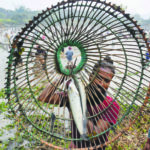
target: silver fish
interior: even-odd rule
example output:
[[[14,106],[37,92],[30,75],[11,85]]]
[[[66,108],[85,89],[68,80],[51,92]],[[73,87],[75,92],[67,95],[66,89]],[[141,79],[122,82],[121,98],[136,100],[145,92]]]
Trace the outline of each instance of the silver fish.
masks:
[[[72,112],[73,118],[75,122],[77,128],[80,134],[81,138],[85,139],[83,140],[88,140],[87,135],[87,118],[86,116],[87,108],[86,95],[84,86],[80,78],[78,78],[75,76],[73,76],[73,78],[71,82],[68,87],[68,94],[70,106]]]

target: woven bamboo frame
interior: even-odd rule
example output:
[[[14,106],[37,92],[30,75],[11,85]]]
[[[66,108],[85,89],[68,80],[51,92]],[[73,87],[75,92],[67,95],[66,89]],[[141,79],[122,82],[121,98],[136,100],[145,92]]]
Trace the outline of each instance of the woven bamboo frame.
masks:
[[[19,116],[24,115],[28,121],[33,127],[42,132],[52,135],[56,138],[60,138],[57,134],[49,132],[38,127],[40,126],[35,124],[37,118],[33,119],[34,122],[29,118],[24,107],[34,108],[33,107],[32,101],[25,105],[25,101],[29,98],[32,97],[37,106],[37,111],[39,107],[43,112],[51,117],[53,115],[42,107],[35,96],[39,89],[35,91],[31,88],[36,85],[40,79],[46,80],[44,75],[40,75],[31,80],[31,76],[35,74],[30,72],[34,67],[29,67],[30,59],[30,54],[35,52],[35,44],[40,45],[46,51],[52,55],[48,55],[50,61],[54,60],[57,49],[60,45],[61,41],[60,36],[63,32],[62,38],[65,42],[67,36],[69,40],[82,41],[82,44],[87,54],[87,74],[91,74],[90,73],[92,66],[89,62],[95,61],[94,57],[97,58],[102,59],[103,55],[97,56],[91,51],[98,48],[99,52],[102,48],[104,55],[109,50],[115,50],[107,47],[105,43],[101,42],[101,45],[98,45],[95,40],[99,40],[99,36],[101,35],[105,42],[112,40],[115,38],[118,40],[115,44],[121,45],[125,59],[126,67],[124,72],[122,72],[124,75],[123,80],[120,84],[114,81],[112,82],[120,87],[117,91],[111,86],[111,90],[117,93],[114,98],[115,100],[120,95],[122,95],[121,91],[123,87],[128,90],[130,90],[128,82],[124,86],[124,81],[128,76],[127,71],[131,69],[130,73],[138,70],[129,66],[128,67],[128,63],[135,65],[129,57],[133,53],[138,55],[140,53],[137,51],[133,52],[133,50],[129,48],[125,48],[125,46],[134,46],[129,42],[126,44],[121,40],[125,38],[121,35],[122,29],[119,29],[120,26],[124,26],[127,31],[123,31],[127,36],[132,36],[131,38],[136,42],[137,46],[134,50],[139,50],[141,55],[141,63],[138,67],[142,66],[141,74],[136,76],[141,79],[137,80],[132,77],[130,83],[134,84],[133,80],[139,82],[138,87],[133,93],[136,96],[131,96],[133,100],[130,106],[125,113],[125,114],[117,123],[118,126],[130,112],[132,115],[131,109],[135,109],[132,106],[136,100],[137,96],[140,91],[141,86],[147,84],[141,83],[143,79],[149,82],[148,76],[144,72],[147,66],[143,60],[143,52],[148,51],[150,54],[150,48],[148,43],[144,32],[137,23],[130,15],[125,13],[120,7],[111,4],[104,1],[96,0],[98,1],[86,0],[82,1],[78,0],[70,0],[66,1],[63,1],[55,6],[49,8],[41,13],[27,24],[22,30],[14,39],[10,53],[7,70],[7,76],[6,91],[8,100],[13,113],[16,114],[18,110],[21,112]],[[65,78],[67,79],[64,74],[52,73],[52,77],[48,75],[56,68],[55,64],[48,64],[51,62],[45,61],[46,65],[45,72],[47,81],[53,86],[53,89],[49,92],[53,92],[55,88],[56,88],[62,91],[57,85]],[[126,127],[118,134],[109,141],[104,143],[107,145],[115,140],[128,130],[131,125],[134,124],[137,118],[140,114],[148,102],[149,104],[150,94],[150,85],[146,91],[147,93],[146,97],[143,102],[139,101],[142,105],[139,112],[138,112],[133,120],[130,118],[128,127]],[[102,34],[106,32],[104,31],[101,32],[96,34],[98,30],[89,33],[83,32],[89,27],[84,24],[87,18],[95,21],[93,28],[100,24],[107,29],[106,31],[111,31],[111,35],[114,35],[113,39],[107,39],[107,36]],[[19,56],[14,56],[15,48],[18,43],[21,43],[25,49],[29,49],[29,51],[25,51],[21,56],[24,56],[23,61],[25,61],[25,70],[23,69],[19,71],[17,65],[12,66],[17,60]],[[78,36],[71,32],[71,26],[69,29],[69,20],[71,17],[74,22],[74,18],[78,18],[78,22],[74,31],[80,32]],[[71,9],[71,16],[64,16],[64,21],[66,25],[66,29],[63,28],[61,15],[59,10],[62,10],[64,14],[66,13],[65,8],[69,12]],[[102,13],[101,22],[97,19],[94,13],[93,15],[94,19],[90,17],[89,13],[92,13],[91,7],[94,10],[100,11],[96,15]],[[39,139],[44,144],[55,149],[62,149],[65,147],[60,147],[46,141]],[[83,79],[85,86],[89,87],[87,86],[91,83],[88,83],[84,72],[79,73]],[[73,17],[72,7],[79,7],[79,16],[75,16],[76,10]],[[27,83],[18,82],[17,77],[21,76],[26,79]],[[54,84],[53,85],[52,81],[55,76],[58,76],[61,80]],[[22,101],[23,95],[19,95],[19,92],[24,92],[28,87],[29,91],[26,91],[24,97],[27,96],[25,100],[23,100]],[[64,118],[59,116],[57,119],[72,121],[72,117],[71,119]],[[51,38],[48,34],[45,30],[47,25],[51,27],[47,29],[51,34]],[[115,23],[109,28],[109,20],[105,19],[109,16],[112,24]],[[43,40],[40,36],[44,34],[49,40]],[[56,23],[60,22],[61,31],[58,30]],[[100,112],[100,113],[89,117],[89,119],[97,116],[102,114],[104,112]],[[102,144],[94,147],[88,147],[87,149],[102,147]],[[79,25],[79,23],[83,17],[84,18],[83,25]],[[50,19],[47,17],[51,15],[55,16],[56,20],[55,21],[53,17]],[[82,33],[86,33],[87,39],[84,39]],[[38,39],[45,42],[42,44],[38,43]],[[91,92],[95,90],[92,88],[88,93],[92,96]],[[115,57],[119,57],[119,54],[111,54]],[[117,67],[117,72],[121,71],[122,68]],[[118,64],[122,65],[124,62],[119,61]],[[52,32],[53,27],[57,33]],[[90,38],[92,34],[97,36]],[[56,14],[56,10],[60,14],[58,15]],[[17,104],[13,104],[13,101],[17,102]],[[100,136],[98,134],[92,138]],[[124,97],[125,101],[127,98],[125,95]],[[118,28],[117,32],[113,31]],[[122,53],[119,58],[123,57]],[[72,139],[66,138],[67,141]],[[85,26],[84,30],[80,30]],[[59,37],[55,40],[55,36]],[[87,49],[87,47],[91,47],[91,49]],[[61,139],[65,139],[62,135]],[[113,20],[115,17],[117,21]],[[29,38],[36,38],[33,40]],[[117,76],[120,80],[122,79],[118,76]],[[98,76],[96,75],[93,80]],[[113,104],[111,103],[108,108]],[[80,26],[81,29],[77,29]],[[93,49],[92,46],[96,46]],[[12,89],[12,84],[14,85]],[[43,118],[38,118],[41,120]],[[38,138],[33,135],[33,137]],[[42,86],[39,88],[42,89]],[[45,21],[43,24],[43,20]],[[27,45],[23,45],[24,43]]]

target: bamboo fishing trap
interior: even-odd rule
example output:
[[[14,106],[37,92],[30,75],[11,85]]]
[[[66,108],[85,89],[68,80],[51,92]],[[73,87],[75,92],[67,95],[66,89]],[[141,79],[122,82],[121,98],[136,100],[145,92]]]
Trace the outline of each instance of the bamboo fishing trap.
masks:
[[[147,56],[150,52],[150,48],[144,32],[137,23],[137,21],[128,14],[123,11],[120,7],[100,0],[69,0],[67,1],[63,1],[54,6],[43,11],[33,18],[18,34],[14,39],[12,43],[8,60],[7,74],[6,91],[9,105],[17,120],[21,123],[23,128],[32,136],[48,146],[55,149],[67,149],[72,141],[82,141],[82,138],[72,138],[71,123],[73,119],[69,114],[69,112],[65,104],[61,108],[59,104],[49,104],[38,100],[39,96],[46,87],[48,85],[52,87],[50,91],[52,96],[56,92],[63,92],[65,83],[71,76],[73,74],[80,76],[86,90],[87,100],[90,104],[90,96],[96,95],[95,91],[88,86],[93,83],[88,81],[94,66],[98,61],[102,61],[107,55],[111,56],[115,67],[115,74],[107,91],[107,94],[117,101],[120,107],[117,122],[116,124],[111,124],[109,128],[99,134],[97,133],[89,135],[89,145],[85,148],[99,148],[112,142],[124,133],[133,124],[144,107],[149,103],[150,91],[149,82],[150,84],[150,73],[149,66],[150,60]],[[70,74],[70,68],[67,68],[66,53],[69,46],[74,50],[73,64],[76,63]],[[92,116],[87,113],[87,119],[101,117],[113,103],[110,103],[105,109]],[[104,137],[104,142],[99,144],[94,144],[95,138],[100,136],[103,138],[104,134],[108,140]],[[39,45],[43,52],[41,55],[37,55],[37,49]],[[92,81],[97,78],[98,74],[95,74]],[[119,128],[117,127],[124,125],[124,128]],[[109,130],[109,136],[106,134]]]

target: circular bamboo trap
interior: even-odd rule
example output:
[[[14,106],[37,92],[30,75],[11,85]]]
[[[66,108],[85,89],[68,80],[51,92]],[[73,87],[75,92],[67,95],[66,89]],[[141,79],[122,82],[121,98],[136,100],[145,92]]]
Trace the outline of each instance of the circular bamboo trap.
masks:
[[[95,148],[99,148],[112,142],[124,133],[135,121],[143,109],[149,101],[150,91],[150,80],[149,59],[145,56],[150,53],[150,49],[144,32],[133,18],[128,14],[123,11],[120,7],[104,1],[96,0],[69,0],[62,2],[43,11],[26,24],[14,39],[10,50],[10,54],[8,58],[7,77],[6,89],[7,97],[10,107],[16,118],[22,125],[23,128],[32,136],[48,146],[55,149],[67,149],[72,141],[79,143],[84,143],[85,147],[81,144],[80,148],[84,148],[88,149]],[[72,131],[71,123],[73,119],[70,115],[65,103],[61,108],[59,104],[49,104],[38,100],[41,93],[48,84],[51,88],[44,94],[48,94],[54,95],[55,92],[64,92],[64,86],[67,80],[71,78],[71,74],[77,74],[85,86],[87,99],[90,105],[93,95],[97,96],[95,89],[94,79],[98,77],[97,72],[90,83],[89,78],[93,70],[93,66],[99,61],[102,61],[109,54],[114,62],[115,70],[115,75],[110,84],[107,94],[119,103],[120,108],[118,118],[115,124],[110,124],[110,127],[102,132],[89,136],[89,145],[80,138],[76,137],[72,137]],[[70,45],[74,51],[73,64],[77,60],[76,65],[72,72],[66,67],[67,63],[65,53]],[[96,120],[101,118],[104,112],[110,114],[107,110],[112,104],[111,102],[105,109],[92,116],[88,113],[87,118]],[[37,48],[38,44],[44,52],[41,56],[37,55]],[[99,141],[96,145],[95,138],[101,136],[103,142]],[[23,63],[19,63],[21,58]],[[109,137],[107,133],[109,131]]]

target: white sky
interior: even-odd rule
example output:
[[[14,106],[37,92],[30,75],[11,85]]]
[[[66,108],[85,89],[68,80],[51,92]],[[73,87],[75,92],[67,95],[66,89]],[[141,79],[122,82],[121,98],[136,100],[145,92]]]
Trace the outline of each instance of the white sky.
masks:
[[[0,7],[8,9],[10,9],[15,10],[13,9],[20,7],[18,6],[23,6],[32,10],[41,10],[51,6],[53,3],[53,5],[58,4],[56,3],[62,0],[0,0]],[[150,0],[107,0],[107,2],[111,2],[110,1],[117,4],[123,4],[123,6],[127,6],[127,11],[131,13],[132,14],[136,14],[136,13],[140,14],[143,18],[147,19],[150,18]]]

